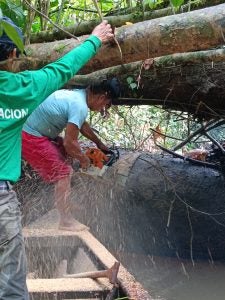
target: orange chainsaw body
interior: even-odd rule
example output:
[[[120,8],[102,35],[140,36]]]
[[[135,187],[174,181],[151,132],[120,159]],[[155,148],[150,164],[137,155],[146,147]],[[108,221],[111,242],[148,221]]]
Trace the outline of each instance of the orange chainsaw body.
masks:
[[[108,158],[100,149],[96,148],[89,148],[85,151],[85,155],[90,159],[92,165],[101,169],[102,169],[106,161],[107,162],[109,160],[109,156]]]

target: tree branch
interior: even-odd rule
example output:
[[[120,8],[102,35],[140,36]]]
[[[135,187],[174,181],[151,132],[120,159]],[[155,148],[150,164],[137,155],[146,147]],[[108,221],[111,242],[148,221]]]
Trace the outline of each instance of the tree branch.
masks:
[[[25,4],[30,8],[43,17],[51,23],[54,27],[63,32],[68,36],[77,40],[79,40],[79,38],[75,36],[66,30],[57,25],[52,21],[51,20],[50,18],[35,8],[26,0],[24,0]]]

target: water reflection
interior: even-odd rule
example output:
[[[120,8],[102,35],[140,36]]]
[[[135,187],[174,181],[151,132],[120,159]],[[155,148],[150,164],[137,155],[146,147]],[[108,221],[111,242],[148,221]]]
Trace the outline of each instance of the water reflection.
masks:
[[[194,267],[191,260],[180,259],[167,257],[162,257],[122,253],[117,252],[113,254],[119,259],[144,287],[155,299],[166,300],[225,300],[225,263],[223,262],[195,261]]]

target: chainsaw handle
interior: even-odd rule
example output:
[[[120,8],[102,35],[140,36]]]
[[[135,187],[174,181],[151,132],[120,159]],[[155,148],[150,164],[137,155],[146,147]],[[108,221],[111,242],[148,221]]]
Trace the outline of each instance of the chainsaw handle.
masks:
[[[110,148],[108,154],[110,154],[109,160],[105,163],[105,166],[111,166],[118,158],[119,160],[119,153],[118,149],[114,149],[116,150],[114,151],[111,149]]]
[[[80,161],[76,159],[74,159],[72,163],[72,167],[75,172],[78,172],[80,170],[81,166]]]

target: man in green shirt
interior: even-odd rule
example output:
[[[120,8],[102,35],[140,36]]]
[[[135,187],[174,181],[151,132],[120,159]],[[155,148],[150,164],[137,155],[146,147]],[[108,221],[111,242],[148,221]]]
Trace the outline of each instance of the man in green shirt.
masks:
[[[5,71],[0,71],[0,161],[0,299],[3,300],[28,300],[28,294],[26,284],[26,263],[19,205],[15,192],[11,189],[11,184],[17,181],[20,175],[21,161],[21,133],[23,125],[28,117],[36,107],[48,97],[51,93],[60,88],[70,79],[96,54],[102,43],[109,41],[113,37],[112,28],[105,20],[95,28],[91,35],[79,46],[71,51],[55,62],[52,63],[39,70],[33,71],[26,71],[18,73],[11,73],[13,58],[15,58],[18,50],[4,32],[0,39],[0,61],[7,60]],[[6,22],[11,23],[22,38],[22,31],[9,19],[5,18]]]

